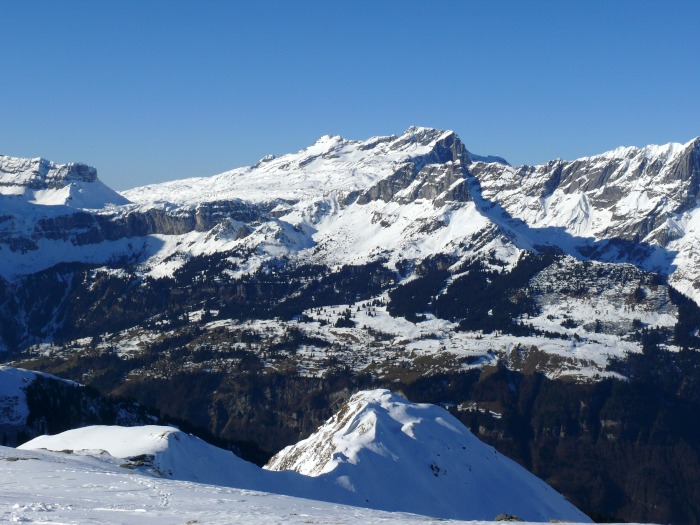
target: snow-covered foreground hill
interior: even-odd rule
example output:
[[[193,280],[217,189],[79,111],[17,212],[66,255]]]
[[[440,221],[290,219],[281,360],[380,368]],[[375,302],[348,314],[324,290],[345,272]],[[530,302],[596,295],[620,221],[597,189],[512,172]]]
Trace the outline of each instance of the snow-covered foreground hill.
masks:
[[[159,478],[143,473],[122,468],[114,458],[55,452],[18,450],[0,446],[0,523],[42,523],[82,525],[202,524],[207,525],[300,523],[361,524],[432,524],[446,521],[407,514],[385,512],[248,490]]]
[[[53,436],[40,436],[18,448],[25,450],[49,450],[71,454],[85,455],[133,470],[135,475],[152,476],[281,494],[356,506],[456,519],[490,519],[505,513],[540,522],[553,519],[582,522],[591,521],[545,483],[477,439],[458,421],[441,408],[432,405],[411,403],[385,390],[359,392],[318,432],[306,440],[283,451],[263,470],[227,452],[171,427],[156,426],[128,427],[99,426],[76,429]]]
[[[475,437],[455,418],[442,408],[433,405],[411,403],[387,390],[375,390],[358,393],[313,435],[297,444],[284,449],[265,466],[272,470],[289,470],[331,481],[372,504],[377,500],[382,508],[389,510],[406,510],[423,514],[452,518],[488,519],[503,512],[536,521],[563,520],[585,522],[589,519],[544,482]]]

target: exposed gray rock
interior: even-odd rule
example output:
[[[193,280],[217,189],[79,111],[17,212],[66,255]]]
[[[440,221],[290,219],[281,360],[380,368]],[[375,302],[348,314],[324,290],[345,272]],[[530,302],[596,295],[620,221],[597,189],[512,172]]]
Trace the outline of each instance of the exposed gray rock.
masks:
[[[677,153],[673,145],[642,148],[622,148],[605,154],[572,161],[555,160],[539,166],[522,166],[515,168],[493,163],[476,162],[469,166],[469,173],[480,181],[484,198],[496,202],[513,217],[521,218],[530,224],[537,221],[555,222],[566,228],[567,215],[558,220],[553,216],[560,210],[555,206],[545,205],[544,201],[557,192],[565,196],[580,197],[582,213],[591,217],[596,213],[610,213],[610,217],[597,233],[604,238],[616,238],[639,242],[655,241],[662,246],[679,237],[679,232],[666,223],[668,219],[695,207],[700,193],[700,139],[696,139]],[[623,200],[636,195],[644,204],[640,205],[636,202],[626,204]]]
[[[97,172],[95,168],[81,163],[71,163],[59,165],[42,158],[27,159],[17,158],[0,155],[0,186],[24,186],[33,190],[61,188],[72,182],[95,182],[97,178]]]
[[[448,200],[467,202],[470,198],[468,187],[464,182],[465,173],[464,166],[469,163],[468,152],[457,136],[453,132],[436,142],[434,147],[428,154],[415,157],[409,162],[403,165],[391,176],[380,181],[359,195],[356,202],[362,204],[377,200],[388,202],[399,194],[399,203],[407,203],[419,199],[433,200],[438,207]],[[412,140],[421,143],[430,143],[443,132],[436,130],[417,129],[412,136],[410,130],[403,138],[392,143],[392,148],[399,149]]]

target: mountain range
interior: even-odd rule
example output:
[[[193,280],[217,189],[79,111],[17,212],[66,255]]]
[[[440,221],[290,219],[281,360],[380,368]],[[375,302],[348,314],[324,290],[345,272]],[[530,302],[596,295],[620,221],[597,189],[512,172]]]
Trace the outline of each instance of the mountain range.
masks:
[[[540,166],[510,166],[502,157],[474,155],[453,132],[413,126],[401,135],[355,141],[326,135],[308,148],[212,177],[174,181],[115,193],[99,181],[95,169],[79,164],[57,165],[43,159],[0,158],[0,344],[2,359],[88,384],[106,395],[130,397],[165,416],[176,416],[222,439],[249,440],[269,455],[310,435],[356,391],[380,387],[405,393],[411,400],[441,404],[483,439],[515,458],[597,518],[690,522],[700,520],[700,509],[692,499],[700,470],[699,427],[683,419],[700,406],[698,369],[700,278],[697,225],[700,172],[700,138],[681,144],[620,149],[572,161],[555,160]],[[670,483],[663,466],[683,473]]]

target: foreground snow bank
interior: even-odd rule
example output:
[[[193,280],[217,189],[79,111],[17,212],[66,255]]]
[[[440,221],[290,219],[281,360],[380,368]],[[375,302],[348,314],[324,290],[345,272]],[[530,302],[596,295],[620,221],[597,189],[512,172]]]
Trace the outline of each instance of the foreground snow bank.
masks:
[[[99,456],[103,451],[117,459],[139,458],[129,466],[140,465],[148,467],[150,471],[159,476],[188,481],[228,486],[247,487],[251,479],[259,476],[260,468],[243,460],[231,452],[213,446],[194,436],[185,433],[173,427],[152,425],[133,427],[109,426],[92,426],[71,430],[52,436],[40,436],[18,447],[25,450],[44,449],[54,451],[78,451]]]
[[[50,450],[90,456],[129,468],[139,474],[280,494],[390,511],[399,511],[451,519],[490,520],[503,512],[533,521],[560,520],[590,522],[588,518],[548,485],[477,439],[456,419],[444,410],[433,405],[411,403],[385,389],[358,393],[311,437],[280,452],[264,470],[206,442],[172,427],[156,426],[129,427],[97,426],[75,429],[53,436],[41,436],[21,446],[22,450]]]
[[[137,471],[120,468],[116,460],[105,455],[98,457],[86,455],[0,447],[0,523],[44,523],[83,525],[166,525],[192,523],[212,525],[284,524],[320,523],[341,525],[368,524],[412,524],[433,525],[445,521],[408,514],[384,512],[255,491],[158,478]]]

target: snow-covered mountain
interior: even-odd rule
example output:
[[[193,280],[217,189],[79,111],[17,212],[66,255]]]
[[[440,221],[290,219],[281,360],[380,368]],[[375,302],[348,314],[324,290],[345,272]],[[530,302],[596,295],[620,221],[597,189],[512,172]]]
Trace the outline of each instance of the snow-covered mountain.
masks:
[[[539,166],[512,167],[499,158],[470,154],[454,132],[412,127],[400,136],[376,137],[360,142],[327,135],[299,153],[265,158],[253,166],[210,177],[145,186],[117,195],[96,179],[96,170],[80,164],[55,165],[42,159],[26,160],[0,156],[0,185],[7,213],[3,216],[1,241],[8,246],[1,274],[9,277],[39,270],[59,262],[74,261],[104,263],[128,256],[139,261],[138,271],[155,276],[170,275],[191,256],[236,250],[253,251],[257,256],[240,262],[244,272],[258,268],[262,260],[282,256],[323,264],[354,264],[381,259],[393,265],[403,259],[418,260],[439,253],[461,257],[488,252],[511,264],[522,250],[555,249],[581,258],[630,263],[668,275],[683,292],[695,298],[696,269],[694,247],[697,243],[694,213],[700,181],[700,138],[684,144],[621,149],[569,162],[558,160]]]
[[[540,166],[523,166],[517,167],[480,163],[470,166],[470,172],[478,184],[482,198],[497,205],[499,220],[505,220],[519,236],[521,247],[529,243],[535,249],[547,246],[558,248],[579,258],[612,261],[628,261],[671,277],[671,281],[677,288],[697,301],[700,297],[700,285],[697,261],[698,202],[700,186],[700,137],[683,144],[675,143],[641,148],[623,147],[598,155],[570,161],[556,160]]]
[[[422,258],[437,252],[458,253],[458,245],[478,233],[489,224],[471,202],[464,175],[470,155],[455,133],[425,128],[411,128],[399,137],[376,137],[362,142],[327,136],[299,153],[263,159],[258,164],[209,178],[190,179],[129,190],[118,199],[106,199],[92,178],[83,201],[103,204],[98,211],[84,210],[71,216],[49,217],[26,212],[33,224],[6,223],[4,239],[10,250],[0,272],[5,277],[17,276],[69,261],[104,263],[125,258],[138,259],[140,272],[155,276],[171,275],[188,257],[234,250],[253,251],[257,256],[240,262],[251,271],[259,267],[262,261],[282,255],[325,264],[346,264],[388,258],[394,262],[405,256]],[[95,169],[83,167],[93,178]],[[111,204],[120,199],[119,207]]]
[[[275,471],[293,470],[302,474],[330,480],[368,502],[386,510],[398,510],[456,519],[489,519],[501,513],[516,515],[528,521],[542,521],[559,520],[585,522],[588,518],[546,484],[472,435],[463,424],[443,409],[429,404],[413,404],[385,389],[358,393],[315,433],[308,438],[279,452],[265,467]]]
[[[97,179],[97,173],[95,168],[83,164],[73,163],[59,165],[42,158],[26,159],[0,155],[0,194],[2,198],[3,208],[29,204],[37,206],[66,207],[77,209],[101,209],[109,205],[123,205],[128,203],[127,199],[110,189]],[[28,206],[24,211],[30,214]],[[62,210],[65,214],[68,210]]]
[[[17,304],[34,273],[61,263],[87,264],[98,269],[81,285],[61,274],[54,304],[45,304],[40,338],[45,339],[68,323],[60,319],[61,301],[82,286],[94,291],[92,280],[111,275],[180,279],[191,267],[216,268],[218,279],[250,281],[280,270],[319,275],[320,267],[332,272],[341,268],[377,265],[386,272],[372,271],[375,299],[394,285],[414,280],[435,264],[452,275],[432,292],[432,296],[446,295],[477,261],[482,270],[508,273],[529,253],[562,253],[570,256],[523,285],[535,291],[533,311],[513,313],[513,318],[528,314],[534,329],[567,336],[550,344],[554,353],[599,364],[594,367],[575,365],[581,378],[603,373],[609,358],[634,349],[628,342],[633,326],[672,328],[679,322],[678,309],[668,295],[665,280],[693,299],[700,276],[693,218],[700,170],[700,141],[642,148],[625,148],[572,162],[556,161],[537,167],[511,167],[500,157],[483,157],[470,153],[454,132],[414,127],[399,136],[376,137],[360,142],[327,135],[305,150],[275,158],[268,156],[255,165],[206,178],[179,180],[110,194],[96,178],[96,170],[80,165],[57,166],[41,159],[27,160],[0,157],[5,191],[23,195],[21,209],[9,212],[0,223],[0,274],[11,280],[6,294],[9,311],[20,311],[11,336],[0,334],[0,347],[24,346],[37,338],[24,336],[24,321],[37,306]],[[601,292],[573,297],[568,289],[557,288],[557,271],[576,274]],[[54,194],[80,186],[81,201],[62,200]],[[587,337],[586,325],[616,336],[615,341]],[[288,308],[292,315],[310,315],[314,300]],[[426,304],[414,307],[452,321],[460,318],[453,313],[441,314]],[[321,300],[321,305],[346,305],[356,311],[356,300]],[[590,260],[620,265],[621,270],[581,264]],[[495,341],[490,345],[509,353],[513,340]],[[292,305],[300,288],[277,301]],[[608,278],[616,274],[634,276],[631,283]],[[34,197],[37,191],[55,195],[43,200]],[[582,276],[581,271],[601,273],[609,277]],[[661,281],[650,288],[651,275],[657,275]],[[475,348],[481,344],[471,341],[461,348]],[[578,335],[573,346],[562,340]],[[383,325],[374,327],[391,333],[394,329]],[[445,330],[429,330],[440,338]],[[586,318],[576,318],[577,312],[588,312]],[[124,285],[136,291],[140,283]],[[550,305],[566,303],[561,310]],[[200,302],[191,310],[202,311]]]
[[[108,394],[131,396],[172,416],[179,416],[226,439],[250,440],[269,453],[308,435],[355,390],[388,386],[419,393],[421,400],[442,404],[478,434],[504,447],[559,488],[574,482],[581,498],[588,478],[558,476],[539,457],[569,467],[550,440],[591,440],[603,470],[611,463],[606,440],[622,440],[631,447],[650,445],[651,428],[668,428],[688,406],[696,407],[694,364],[700,344],[700,255],[696,224],[700,142],[619,149],[587,158],[514,168],[500,157],[473,155],[454,132],[414,127],[399,135],[358,141],[329,136],[300,151],[214,176],[147,186],[116,194],[102,185],[91,167],[0,157],[0,357],[89,384]],[[668,519],[680,496],[642,506],[646,486],[596,470],[589,479],[602,480],[598,501],[579,504],[587,510],[605,505],[606,520],[620,510],[629,519]],[[646,419],[621,400],[647,390],[665,392]],[[679,442],[698,442],[691,426],[667,434]],[[538,427],[524,428],[542,414],[548,414]],[[691,511],[680,510],[676,521],[687,521]],[[583,454],[580,442],[567,444]],[[631,459],[616,472],[629,471]],[[625,498],[610,498],[618,490]]]
[[[25,450],[71,451],[98,456],[104,453],[127,461],[123,466],[142,470],[160,477],[291,495],[377,509],[456,519],[492,519],[499,514],[516,515],[529,521],[561,520],[587,522],[588,518],[545,483],[478,440],[457,420],[445,411],[432,405],[410,403],[386,390],[359,393],[313,436],[277,455],[264,470],[235,456],[171,427],[154,426],[136,427],[84,427],[53,436],[40,436],[18,448]],[[289,469],[297,472],[274,472]]]

